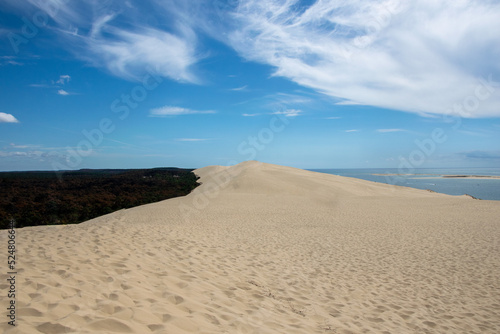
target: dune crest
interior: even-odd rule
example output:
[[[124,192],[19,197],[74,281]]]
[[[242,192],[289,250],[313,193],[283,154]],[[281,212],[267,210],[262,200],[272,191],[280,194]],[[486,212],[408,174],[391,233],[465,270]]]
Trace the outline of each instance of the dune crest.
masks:
[[[78,225],[64,226],[30,227],[18,230],[17,327],[13,328],[2,321],[0,328],[6,333],[343,333],[500,333],[500,250],[498,240],[500,233],[500,202],[476,201],[465,196],[458,197],[250,161],[231,167],[211,166],[195,170],[202,184],[187,196],[116,212]],[[7,245],[7,231],[0,231],[0,243]],[[2,288],[6,287],[6,276],[1,272]],[[1,295],[2,305],[6,305],[5,293]]]

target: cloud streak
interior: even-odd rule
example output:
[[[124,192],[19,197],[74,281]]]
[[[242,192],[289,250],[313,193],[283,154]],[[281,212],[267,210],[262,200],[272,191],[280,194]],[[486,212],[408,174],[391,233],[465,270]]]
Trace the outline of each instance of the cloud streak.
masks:
[[[386,133],[399,132],[403,132],[407,130],[401,129],[377,129],[376,131],[380,133]]]
[[[19,145],[14,143],[10,143],[10,147],[15,148],[23,149],[34,148],[39,148],[42,146],[40,145],[30,145],[32,144],[24,145]]]
[[[181,115],[200,114],[212,114],[216,112],[212,110],[194,110],[186,108],[174,106],[163,106],[165,107],[155,108],[150,110],[150,112],[149,116],[152,117],[158,117],[177,116]]]
[[[243,86],[230,89],[232,91],[246,91],[248,87],[249,86],[245,85]]]
[[[197,138],[178,138],[174,140],[177,140],[175,141],[186,142],[196,142],[205,141],[209,139]]]
[[[299,116],[302,112],[302,110],[294,109],[286,109],[286,110],[274,112],[270,114],[277,115],[283,115],[286,117],[294,117]]]

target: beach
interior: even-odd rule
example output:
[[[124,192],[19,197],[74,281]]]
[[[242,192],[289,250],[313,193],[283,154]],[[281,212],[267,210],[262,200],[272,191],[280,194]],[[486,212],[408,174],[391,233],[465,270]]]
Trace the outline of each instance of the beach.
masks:
[[[202,184],[189,195],[116,212],[76,225],[27,227],[17,230],[16,327],[10,326],[6,315],[9,301],[5,292],[0,297],[3,313],[0,329],[6,333],[345,333],[499,333],[500,327],[500,201],[475,200],[467,196],[455,196],[251,161],[232,166],[211,166],[195,170]],[[8,289],[8,269],[3,265],[0,275],[2,291]],[[0,243],[7,253],[8,231],[1,230]]]

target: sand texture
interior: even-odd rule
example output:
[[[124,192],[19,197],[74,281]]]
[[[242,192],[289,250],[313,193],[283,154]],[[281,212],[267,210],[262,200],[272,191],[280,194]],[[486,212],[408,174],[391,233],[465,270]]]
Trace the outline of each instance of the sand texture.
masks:
[[[212,166],[196,170],[203,184],[187,196],[116,212],[78,225],[22,228],[17,230],[18,270],[17,327],[7,326],[6,269],[7,232],[0,231],[0,244],[3,251],[0,288],[1,314],[0,332],[19,333],[279,333],[500,333],[500,202],[475,200],[465,196],[458,197],[256,162],[247,162],[231,167]]]

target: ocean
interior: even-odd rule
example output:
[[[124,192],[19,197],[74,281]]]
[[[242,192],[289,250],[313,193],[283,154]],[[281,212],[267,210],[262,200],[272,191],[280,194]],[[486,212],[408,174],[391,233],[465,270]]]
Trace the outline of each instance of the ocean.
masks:
[[[442,175],[483,175],[500,176],[500,168],[442,168],[438,169],[432,168],[421,168],[412,170],[410,174],[405,174],[401,175],[397,169],[312,169],[312,171],[357,178],[372,181],[383,183],[392,184],[420,189],[426,189],[441,193],[452,195],[462,195],[467,194],[483,200],[500,200],[500,179],[441,178]]]

